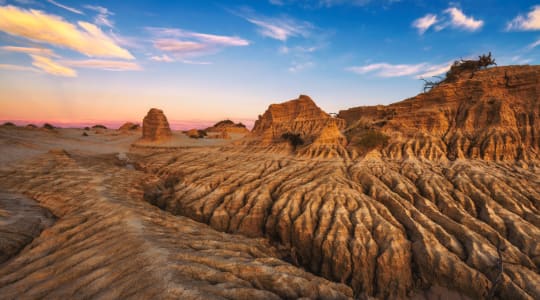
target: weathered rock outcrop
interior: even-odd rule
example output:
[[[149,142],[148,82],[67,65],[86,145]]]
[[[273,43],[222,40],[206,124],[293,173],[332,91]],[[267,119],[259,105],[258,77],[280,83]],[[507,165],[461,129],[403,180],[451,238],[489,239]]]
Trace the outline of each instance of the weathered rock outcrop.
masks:
[[[53,224],[55,219],[53,215],[46,209],[40,206],[34,201],[24,196],[10,193],[0,192],[0,265],[18,253],[45,229]]]
[[[143,120],[143,134],[142,139],[149,141],[157,141],[167,139],[172,136],[168,121],[162,110],[152,108],[148,113]]]
[[[118,131],[120,131],[124,132],[138,130],[140,129],[140,126],[141,125],[130,122],[127,122],[118,128]]]
[[[255,124],[251,134],[245,142],[252,146],[259,146],[271,150],[276,150],[291,149],[288,141],[284,138],[284,134],[289,134],[298,135],[302,143],[296,147],[292,147],[300,154],[305,154],[320,157],[327,157],[334,156],[337,152],[345,153],[343,146],[346,145],[346,140],[340,131],[345,128],[345,121],[341,119],[332,117],[317,106],[310,97],[301,94],[298,99],[291,100],[283,103],[270,105],[265,113],[259,117]]]
[[[233,133],[244,134],[244,135],[249,133],[250,132],[243,123],[234,123],[233,121],[229,120],[224,120],[219,122],[218,122],[211,127],[207,128],[205,131],[210,133],[213,132],[222,133],[223,135],[227,135]]]
[[[28,194],[58,217],[57,222],[32,241],[24,251],[0,266],[0,299],[71,299],[75,298],[94,299],[98,298],[109,299],[293,299],[301,298],[322,299],[351,299],[353,295],[350,287],[323,279],[283,261],[280,251],[263,239],[255,239],[218,232],[205,225],[183,217],[176,217],[142,201],[143,187],[157,179],[141,172],[116,166],[107,158],[87,157],[54,152],[18,165],[16,171],[0,169],[0,189]],[[0,222],[0,246],[6,241],[2,232],[6,227]],[[32,223],[22,224],[24,217],[18,225],[30,227]]]
[[[537,158],[540,152],[540,101],[538,96],[540,92],[540,66],[512,66],[492,68],[471,73],[464,73],[455,81],[438,85],[430,91],[400,102],[386,106],[357,107],[339,112],[339,117],[345,119],[350,127],[359,122],[368,123],[374,128],[382,131],[394,137],[386,153],[390,158],[399,158],[413,155],[431,158],[455,159],[460,158],[477,158],[496,161]]]

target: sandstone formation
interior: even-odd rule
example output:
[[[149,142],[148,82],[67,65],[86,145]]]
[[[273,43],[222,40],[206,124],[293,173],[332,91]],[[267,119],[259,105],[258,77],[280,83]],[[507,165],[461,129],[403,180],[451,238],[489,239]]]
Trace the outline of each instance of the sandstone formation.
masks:
[[[315,154],[327,157],[332,156],[336,153],[344,153],[343,146],[347,144],[344,137],[340,132],[345,126],[345,121],[341,119],[332,117],[319,108],[308,95],[300,95],[298,99],[291,100],[283,103],[270,105],[266,112],[257,119],[251,134],[243,143],[251,147],[256,146],[262,147],[269,150],[275,150],[290,149],[289,144],[284,138],[284,134],[291,134],[298,135],[302,141],[301,147],[296,147],[299,152],[308,155]]]
[[[471,73],[464,73],[453,82],[441,84],[429,92],[388,106],[375,106],[359,107],[340,111],[339,117],[345,119],[349,126],[361,122],[395,137],[385,154],[396,159],[412,155],[426,157],[433,159],[438,158],[456,159],[463,158],[481,159],[495,161],[509,161],[521,159],[539,158],[540,144],[540,101],[538,97],[540,90],[540,66],[510,66],[492,68],[475,72],[473,77]]]
[[[257,121],[250,137],[243,142],[246,147],[273,149],[285,142],[279,137],[288,132],[299,134],[307,141],[292,155],[275,156],[262,151],[232,151],[218,154],[225,150],[183,150],[177,153],[164,153],[150,156],[140,162],[142,168],[161,177],[148,201],[165,210],[203,222],[221,231],[253,237],[265,237],[289,250],[291,261],[316,274],[352,286],[356,297],[374,296],[381,299],[430,298],[441,293],[465,298],[540,299],[540,166],[536,154],[538,150],[538,67],[509,67],[485,70],[411,99],[388,106],[357,108],[339,113],[349,124],[346,131],[343,119],[334,119],[323,112],[307,97],[271,106]],[[357,134],[385,141],[359,155],[344,138],[343,131],[351,141]],[[334,151],[316,151],[328,146]]]
[[[540,67],[497,67],[469,74],[410,99],[387,106],[356,108],[340,112],[340,118],[331,118],[306,96],[269,107],[256,123],[252,133],[235,145],[162,148],[133,147],[125,155],[58,150],[0,169],[0,190],[27,196],[56,216],[56,221],[0,267],[0,298],[98,298],[289,299],[303,298],[330,299],[540,299],[540,198],[539,121]],[[7,129],[3,128],[0,145],[22,145],[9,142]],[[45,135],[56,140],[58,135]]]
[[[151,108],[143,120],[143,134],[142,139],[149,141],[157,141],[167,139],[172,136],[168,121],[162,110]]]
[[[211,132],[215,132],[220,133],[225,132],[225,134],[237,133],[240,134],[248,134],[249,130],[246,128],[244,124],[240,123],[234,123],[233,121],[229,120],[224,120],[219,122],[218,122],[211,127],[208,128],[204,131],[211,133]]]
[[[118,128],[118,131],[126,132],[129,131],[137,130],[141,127],[139,126],[141,125],[130,122],[127,122]]]
[[[190,129],[190,130],[185,131],[185,133],[188,137],[196,139],[203,138],[207,135],[205,131],[203,130],[194,129]]]
[[[264,240],[220,233],[207,226],[183,217],[176,217],[143,201],[143,187],[156,180],[154,176],[114,165],[115,156],[105,157],[83,156],[57,151],[18,165],[17,171],[0,169],[0,188],[13,193],[23,193],[33,198],[57,216],[58,220],[15,257],[0,265],[0,299],[71,299],[75,298],[168,299],[292,299],[300,298],[323,299],[350,299],[353,295],[350,288],[318,277],[283,261],[280,251]],[[22,208],[13,219],[28,235],[33,234],[31,222],[24,224],[35,212]],[[0,232],[0,245],[4,246],[12,237]]]
[[[47,210],[41,207],[33,201],[21,195],[0,192],[0,265],[19,252],[46,228],[51,226],[54,222],[54,216]]]

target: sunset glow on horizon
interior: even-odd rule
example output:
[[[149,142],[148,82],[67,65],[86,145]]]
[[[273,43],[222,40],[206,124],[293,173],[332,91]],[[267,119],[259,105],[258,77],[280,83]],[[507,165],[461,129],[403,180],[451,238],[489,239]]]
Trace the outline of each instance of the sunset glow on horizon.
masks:
[[[499,2],[495,5],[488,1],[461,2],[389,0],[375,1],[298,1],[292,0],[246,1],[236,0],[219,3],[212,1],[104,1],[0,0],[0,121],[47,122],[76,126],[93,121],[115,126],[127,121],[140,122],[150,108],[155,107],[163,110],[175,128],[201,126],[225,119],[244,122],[248,126],[272,103],[282,102],[304,94],[311,96],[322,109],[330,113],[356,106],[392,103],[419,94],[422,84],[419,79],[444,74],[455,59],[472,57],[491,51],[499,64],[537,64],[539,60],[537,48],[540,44],[537,33],[540,28],[540,7],[529,1]]]

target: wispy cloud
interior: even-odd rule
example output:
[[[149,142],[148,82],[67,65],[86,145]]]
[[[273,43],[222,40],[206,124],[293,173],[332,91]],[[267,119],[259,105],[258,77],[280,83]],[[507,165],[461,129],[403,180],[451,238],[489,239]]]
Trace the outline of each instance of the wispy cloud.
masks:
[[[64,9],[73,13],[82,15],[84,14],[83,12],[79,10],[62,4],[56,1],[52,0],[48,0],[46,1],[56,6]]]
[[[471,16],[467,16],[458,8],[454,7],[450,7],[443,12],[447,13],[450,17],[450,23],[452,27],[471,31],[475,31],[479,29],[484,25],[484,21],[475,19]]]
[[[53,60],[48,57],[31,54],[33,60],[32,65],[42,70],[47,73],[58,76],[67,77],[76,77],[77,75],[76,71],[57,62]]]
[[[76,26],[66,21],[62,18],[58,16],[48,14],[38,10],[28,10],[9,5],[0,7],[0,30],[12,35],[29,39],[38,42],[42,42],[61,47],[69,48],[91,57],[112,57],[126,59],[134,59],[133,55],[127,50],[119,46],[113,39],[108,36],[95,25],[90,23],[79,21]]]
[[[24,66],[9,64],[0,64],[0,69],[4,70],[13,71],[25,71],[40,72],[39,70],[32,67]]]
[[[366,74],[371,73],[378,77],[393,77],[412,76],[416,78],[430,77],[442,74],[449,70],[451,63],[449,63],[434,65],[428,63],[410,64],[393,64],[382,62],[384,63],[377,63],[361,66],[350,67],[346,70],[359,74]]]
[[[151,55],[150,60],[158,62],[172,62],[175,60],[169,56],[165,54],[164,55],[156,56],[152,56]]]
[[[417,29],[419,34],[421,35],[425,33],[429,28],[438,22],[438,19],[436,15],[432,14],[426,14],[425,16],[417,19],[412,23],[412,26]]]
[[[296,73],[305,70],[314,66],[314,63],[311,61],[307,61],[309,62],[293,62],[291,67],[288,68],[289,72]]]
[[[540,30],[540,4],[532,7],[530,12],[525,16],[519,15],[507,24],[507,30],[520,30],[524,31],[535,30]]]
[[[379,0],[375,1],[371,0],[269,0],[269,3],[279,6],[294,4],[299,5],[303,7],[310,8],[328,8],[336,6],[344,5],[355,6],[365,6],[373,3],[380,4],[385,6],[401,1],[399,0]]]
[[[58,57],[51,49],[43,48],[28,47],[8,46],[2,46],[1,48],[0,46],[0,50],[10,52],[15,52],[28,54],[32,54],[45,56],[54,57]]]
[[[89,60],[65,60],[61,61],[62,64],[70,67],[79,68],[85,68],[105,70],[112,71],[138,71],[143,69],[136,63],[128,61],[121,61],[105,60],[91,59]]]
[[[204,56],[216,53],[227,47],[233,47],[248,46],[251,42],[236,36],[229,36],[201,33],[172,28],[156,28],[150,27],[146,28],[155,37],[152,41],[154,48],[168,54],[156,55],[150,57],[151,60],[161,62],[171,62],[175,61],[189,63],[190,61],[186,58]]]
[[[109,19],[109,16],[111,16],[115,14],[106,8],[101,6],[87,5],[85,5],[84,8],[94,11],[98,13],[94,19],[94,22],[98,25],[107,27],[112,28],[114,27],[114,22]]]
[[[265,17],[244,17],[247,21],[259,27],[259,33],[264,36],[274,39],[282,41],[286,41],[292,37],[308,37],[313,27],[312,23],[306,22],[300,22],[288,17],[269,18]]]
[[[431,14],[427,14],[423,17],[417,19],[412,23],[412,27],[416,28],[421,36],[430,28],[434,28],[435,31],[440,31],[448,27],[468,31],[476,31],[482,28],[484,24],[483,20],[476,19],[472,16],[468,16],[460,9],[456,7],[448,7],[441,15]]]

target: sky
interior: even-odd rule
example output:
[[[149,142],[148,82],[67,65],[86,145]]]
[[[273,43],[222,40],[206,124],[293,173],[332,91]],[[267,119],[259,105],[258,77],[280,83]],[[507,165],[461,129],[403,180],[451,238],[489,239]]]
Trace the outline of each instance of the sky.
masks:
[[[107,123],[116,126],[126,121],[140,122],[151,107],[162,108],[174,127],[202,127],[225,118],[250,124],[271,104],[286,101],[307,93],[325,111],[332,113],[355,106],[394,103],[422,92],[422,78],[444,74],[454,60],[472,58],[491,51],[499,65],[522,64],[538,64],[540,60],[540,4],[529,1],[469,0],[460,2],[417,0],[262,0],[196,1],[0,0],[0,120],[5,121],[69,124]]]

